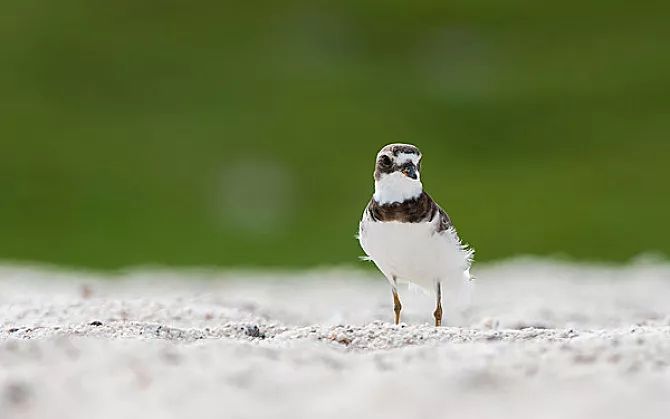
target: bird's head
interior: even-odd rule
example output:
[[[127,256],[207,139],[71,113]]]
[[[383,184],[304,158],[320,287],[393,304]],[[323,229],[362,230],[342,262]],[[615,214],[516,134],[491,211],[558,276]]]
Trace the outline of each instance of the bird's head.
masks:
[[[415,198],[422,193],[422,186],[420,178],[420,172],[421,154],[419,150],[416,146],[407,144],[391,144],[382,148],[377,155],[374,175],[375,183],[375,191],[374,198],[378,203],[383,204],[398,202],[402,202],[406,200]]]

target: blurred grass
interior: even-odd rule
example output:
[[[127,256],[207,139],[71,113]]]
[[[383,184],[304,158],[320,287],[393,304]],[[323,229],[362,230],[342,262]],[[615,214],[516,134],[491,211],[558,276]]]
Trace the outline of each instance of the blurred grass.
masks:
[[[237,4],[208,1],[120,1],[104,4],[73,0],[58,1],[6,1],[0,22],[0,258],[42,261],[107,268],[139,263],[301,266],[355,261],[361,252],[353,238],[361,212],[371,193],[374,155],[383,144],[399,141],[416,143],[424,153],[424,186],[451,214],[462,236],[476,247],[480,261],[522,253],[567,255],[582,259],[625,260],[643,251],[670,252],[664,229],[670,205],[666,187],[670,176],[670,53],[670,7],[660,2],[563,2],[557,6],[526,1],[384,2],[296,2]]]

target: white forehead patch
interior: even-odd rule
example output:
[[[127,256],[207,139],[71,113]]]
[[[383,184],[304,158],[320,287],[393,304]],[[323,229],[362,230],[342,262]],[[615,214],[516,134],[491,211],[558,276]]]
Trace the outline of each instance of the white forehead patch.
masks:
[[[416,154],[412,153],[399,153],[395,160],[396,160],[396,162],[401,164],[411,160],[416,166],[420,160],[420,156]]]
[[[393,161],[397,164],[402,164],[408,161],[412,161],[417,166],[420,160],[421,160],[421,156],[413,153],[399,153],[398,156],[394,156],[394,154],[390,152],[381,152],[377,154],[377,159],[384,155],[388,156]]]

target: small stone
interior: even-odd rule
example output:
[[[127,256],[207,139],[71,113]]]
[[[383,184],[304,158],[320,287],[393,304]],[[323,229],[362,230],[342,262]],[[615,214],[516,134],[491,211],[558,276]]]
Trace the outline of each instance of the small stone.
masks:
[[[88,324],[91,326],[101,326],[104,324],[101,321],[97,320],[95,320]]]
[[[256,325],[252,325],[254,326],[247,326],[245,331],[246,335],[255,338],[265,339],[265,334],[261,332],[258,326]]]

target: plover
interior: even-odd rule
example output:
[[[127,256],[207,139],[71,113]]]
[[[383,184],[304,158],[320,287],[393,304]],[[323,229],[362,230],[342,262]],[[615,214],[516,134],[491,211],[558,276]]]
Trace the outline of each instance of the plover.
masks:
[[[375,190],[359,224],[359,242],[368,259],[374,263],[391,284],[394,302],[395,324],[400,322],[401,303],[398,293],[398,283],[411,283],[425,289],[434,291],[436,298],[435,325],[440,327],[442,320],[442,287],[460,281],[471,281],[470,268],[475,251],[462,243],[448,215],[423,189],[420,173],[422,155],[417,147],[409,144],[391,144],[382,148],[377,155],[374,176]]]

